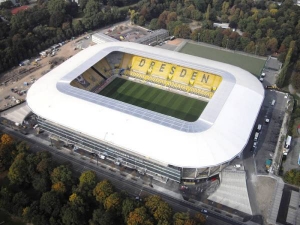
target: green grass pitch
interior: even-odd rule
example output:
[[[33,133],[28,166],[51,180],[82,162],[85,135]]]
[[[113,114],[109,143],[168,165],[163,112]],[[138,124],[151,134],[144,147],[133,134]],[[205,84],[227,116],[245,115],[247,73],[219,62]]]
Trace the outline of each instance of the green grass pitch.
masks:
[[[214,48],[212,47],[208,47],[196,44],[188,43],[180,50],[180,52],[188,54],[217,61],[237,66],[253,74],[253,75],[260,76],[262,69],[263,68],[266,61],[266,60],[241,54]]]
[[[160,113],[171,116],[176,118],[190,122],[193,122],[197,120],[203,111],[207,104],[207,102],[185,96],[153,87],[120,78],[116,78],[106,87],[98,94],[121,101],[127,103]]]

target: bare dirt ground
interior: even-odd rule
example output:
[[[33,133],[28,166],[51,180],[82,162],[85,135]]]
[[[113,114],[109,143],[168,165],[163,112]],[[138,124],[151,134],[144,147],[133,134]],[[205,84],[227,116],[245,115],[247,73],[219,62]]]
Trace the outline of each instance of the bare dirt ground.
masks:
[[[266,222],[266,218],[268,217],[270,208],[272,207],[272,202],[275,190],[276,184],[276,180],[270,177],[262,176],[257,176],[254,182],[253,183],[255,188],[256,198],[257,204],[265,221],[264,220],[264,224],[268,224]]]
[[[191,21],[193,22],[189,23],[189,26],[192,31],[193,31],[198,28],[201,28],[202,25],[201,24],[199,21]]]
[[[171,40],[167,42],[168,44],[172,45],[176,45],[176,46],[180,45],[183,40],[183,39],[176,38],[178,39]]]
[[[5,73],[1,75],[0,80],[1,85],[0,88],[0,110],[2,110],[13,105],[17,104],[18,101],[26,99],[26,94],[31,84],[37,80],[56,66],[74,55],[80,51],[79,49],[73,50],[76,45],[76,41],[82,39],[82,36],[74,40],[67,43],[61,47],[59,51],[57,51],[55,56],[53,57],[48,56],[48,57],[42,59],[38,62],[38,66],[31,65],[19,67],[16,67]],[[25,91],[25,93],[21,95],[17,93],[12,92],[11,89],[16,89],[19,91]],[[29,71],[24,73],[21,72],[27,70]],[[28,85],[25,85],[24,82],[28,82]],[[52,65],[48,62],[54,62]],[[34,62],[34,59],[30,60]]]

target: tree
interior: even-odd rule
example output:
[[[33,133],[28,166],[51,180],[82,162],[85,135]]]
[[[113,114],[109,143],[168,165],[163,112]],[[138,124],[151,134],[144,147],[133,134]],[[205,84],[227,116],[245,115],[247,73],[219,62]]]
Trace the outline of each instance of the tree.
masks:
[[[295,41],[291,41],[290,44],[289,49],[287,54],[281,71],[278,76],[276,83],[276,84],[280,89],[283,85],[285,80],[286,74],[290,65],[290,61],[294,50],[295,50],[295,46],[296,42]]]
[[[89,0],[79,0],[79,4],[82,11],[84,10],[88,1]]]
[[[174,35],[177,37],[182,38],[190,38],[191,30],[189,26],[185,24],[181,24],[183,25],[176,26],[174,31]]]
[[[130,212],[132,212],[135,208],[135,204],[134,200],[130,199],[131,198],[126,198],[122,203],[122,213],[123,219],[125,222],[126,223]]]
[[[167,16],[166,24],[168,25],[169,23],[173,21],[177,21],[177,16],[176,12],[170,12]]]
[[[87,224],[83,222],[81,216],[83,215],[79,213],[78,212],[74,207],[73,207],[66,205],[62,208],[62,216],[61,216],[63,224],[68,225],[80,225]]]
[[[166,28],[167,24],[165,23],[167,23],[167,19],[170,12],[169,11],[166,11],[162,12],[158,18],[158,21],[157,22],[159,27],[162,28]]]
[[[90,225],[111,225],[120,224],[119,220],[118,222],[115,215],[110,211],[103,211],[98,209],[93,212],[93,218],[94,219],[90,220]]]
[[[209,3],[206,10],[205,19],[208,20],[210,19],[211,10],[211,6]]]
[[[147,211],[145,207],[142,207],[134,209],[134,211],[129,213],[129,216],[127,221],[127,225],[151,225],[154,223],[151,221],[151,217],[147,214]]]
[[[104,204],[105,209],[108,210],[115,212],[116,214],[120,214],[121,213],[122,203],[122,197],[118,192],[114,192],[114,193],[110,195],[105,199]]]
[[[96,186],[93,191],[93,194],[98,202],[103,203],[104,203],[105,199],[109,196],[114,192],[114,189],[111,183],[107,180],[102,180],[104,181],[99,182]]]
[[[13,158],[12,156],[11,149],[10,150],[9,146],[2,144],[0,144],[0,171],[2,171],[7,170],[10,166],[12,162]]]
[[[277,39],[274,37],[270,39],[269,39],[266,44],[267,49],[271,51],[273,53],[277,51],[278,43]]]
[[[262,56],[264,56],[266,53],[267,49],[265,43],[261,42],[258,46],[258,54]]]
[[[88,0],[88,1],[84,10],[83,9],[84,13],[84,17],[86,18],[95,16],[100,10],[101,12],[101,2],[94,0]]]
[[[168,29],[170,33],[170,35],[174,35],[175,28],[178,26],[182,25],[183,23],[180,21],[173,21],[169,23],[167,29],[168,27]]]
[[[32,183],[33,188],[37,191],[41,193],[43,193],[47,191],[49,191],[50,187],[50,181],[48,177],[44,175],[37,174],[35,175],[34,175]]]
[[[66,188],[63,182],[58,182],[52,185],[52,190],[58,193],[63,194],[66,192]]]
[[[59,214],[61,209],[61,205],[60,198],[55,192],[51,191],[50,191],[42,194],[42,197],[40,199],[40,209],[47,213],[50,217],[51,216],[57,217]]]
[[[292,76],[291,83],[296,90],[299,91],[300,89],[300,73],[298,72],[294,72]]]
[[[58,12],[53,12],[50,17],[49,24],[52,27],[56,27],[56,28],[61,26],[63,22],[65,17],[64,13],[57,11]]]
[[[129,10],[131,23],[134,24],[136,23],[139,17],[139,12],[137,12],[134,10]]]
[[[185,225],[186,223],[190,218],[189,219],[189,214],[187,213],[182,212],[178,212],[174,214],[173,219],[173,224],[176,225]]]
[[[161,223],[166,224],[170,222],[172,214],[172,210],[171,208],[166,202],[162,201],[159,204],[159,205],[153,215],[156,220]]]
[[[300,72],[300,60],[297,60],[296,64],[295,65],[294,69],[296,72]]]
[[[6,145],[10,145],[14,143],[14,141],[12,137],[7,134],[3,134],[1,137],[1,144]]]
[[[205,224],[206,220],[206,216],[200,213],[196,213],[195,218],[196,221],[201,224]]]
[[[52,14],[59,12],[63,14],[65,13],[65,8],[66,4],[64,0],[50,0],[48,3],[47,7],[50,14],[50,15],[54,15]]]
[[[148,197],[145,200],[145,207],[149,210],[152,215],[154,214],[162,200],[160,196],[154,195],[152,195]]]
[[[82,206],[84,205],[84,201],[83,198],[78,195],[79,194],[73,193],[74,194],[70,195],[69,199],[70,205],[75,206],[77,207]]]
[[[52,184],[59,183],[57,182],[61,182],[67,187],[73,186],[72,185],[73,183],[72,172],[70,167],[65,165],[60,165],[53,170],[51,174],[51,178]]]
[[[47,177],[49,175],[51,170],[52,170],[53,166],[52,162],[52,158],[45,158],[41,160],[37,165],[36,170],[40,173],[46,175],[47,173]]]
[[[22,215],[23,207],[24,207],[29,204],[29,197],[22,191],[15,194],[14,195],[12,199],[12,212],[17,215],[20,216]],[[10,210],[11,212],[11,209]]]
[[[254,42],[252,41],[245,47],[244,51],[249,53],[253,53],[252,54],[256,51],[256,46]]]
[[[23,153],[28,152],[29,148],[28,144],[26,142],[22,141],[20,142],[16,145],[16,149],[18,153]]]
[[[100,204],[100,208],[95,209],[93,212],[92,219],[88,222],[92,225],[100,225],[99,221],[100,221],[103,216],[103,215],[105,212],[105,210],[101,206]]]
[[[142,16],[139,16],[137,23],[138,25],[143,26],[144,25],[146,21],[144,17],[145,16],[140,15]]]
[[[73,22],[73,29],[75,34],[79,34],[83,33],[85,29],[83,25],[81,20],[77,20]]]
[[[90,171],[84,171],[79,178],[79,180],[78,191],[83,195],[87,197],[91,197],[94,189],[97,183],[97,179],[96,174],[94,171]]]
[[[20,185],[24,183],[29,181],[28,179],[28,175],[27,164],[25,160],[25,153],[22,153],[18,154],[9,169],[8,176],[9,179],[12,184]]]

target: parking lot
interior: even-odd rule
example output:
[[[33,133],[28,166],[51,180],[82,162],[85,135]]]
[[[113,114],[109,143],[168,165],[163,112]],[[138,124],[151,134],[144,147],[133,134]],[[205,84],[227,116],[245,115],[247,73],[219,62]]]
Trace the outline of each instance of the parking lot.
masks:
[[[266,160],[273,159],[274,154],[280,133],[283,120],[289,99],[286,93],[280,92],[276,90],[270,89],[265,89],[265,98],[263,102],[262,106],[250,138],[249,142],[244,150],[243,155],[244,160],[248,166],[247,166],[250,172],[256,174],[268,174],[268,167],[266,167]],[[264,87],[268,85],[274,85],[278,71],[264,70],[266,74],[262,83]],[[253,147],[255,135],[257,131],[259,134],[256,147]],[[260,123],[262,129],[258,132],[257,128]],[[267,119],[270,122],[266,122]]]
[[[262,129],[260,133],[258,141],[257,148],[253,149],[253,146],[251,146],[250,150],[253,150],[253,154],[255,155],[256,169],[257,174],[267,174],[268,172],[266,166],[266,159],[272,159],[275,151],[279,136],[288,99],[286,94],[277,91],[271,90],[266,90],[265,97],[257,122],[257,124],[262,124]],[[266,119],[270,119],[270,122],[268,123],[265,122]],[[271,104],[274,99],[276,101],[274,105]]]

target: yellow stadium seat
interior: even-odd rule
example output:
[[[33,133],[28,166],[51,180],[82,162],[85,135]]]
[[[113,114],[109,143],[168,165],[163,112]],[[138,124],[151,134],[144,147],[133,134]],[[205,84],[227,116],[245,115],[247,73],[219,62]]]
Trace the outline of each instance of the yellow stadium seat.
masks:
[[[163,62],[157,61],[153,61],[151,69],[152,69],[151,74],[152,76],[156,76],[164,79],[167,79],[169,72],[171,68],[171,64],[170,64]]]
[[[172,66],[171,69],[171,73],[170,71],[171,75],[173,71],[173,76],[172,80],[176,82],[182,83],[186,85],[188,85],[193,73],[194,72],[190,69],[183,67],[179,66]],[[173,68],[175,67],[175,69]]]
[[[143,57],[138,56],[134,56],[132,61],[132,65],[131,69],[140,73],[146,74],[150,66],[151,60]]]
[[[132,62],[132,57],[134,57],[130,54],[127,54],[125,52],[121,63],[121,68],[126,69],[128,69],[129,65],[130,67]]]
[[[222,78],[219,76],[213,74],[201,72],[197,77],[195,80],[194,86],[196,86],[200,87],[210,90],[212,90],[213,86],[216,90],[221,82]]]

